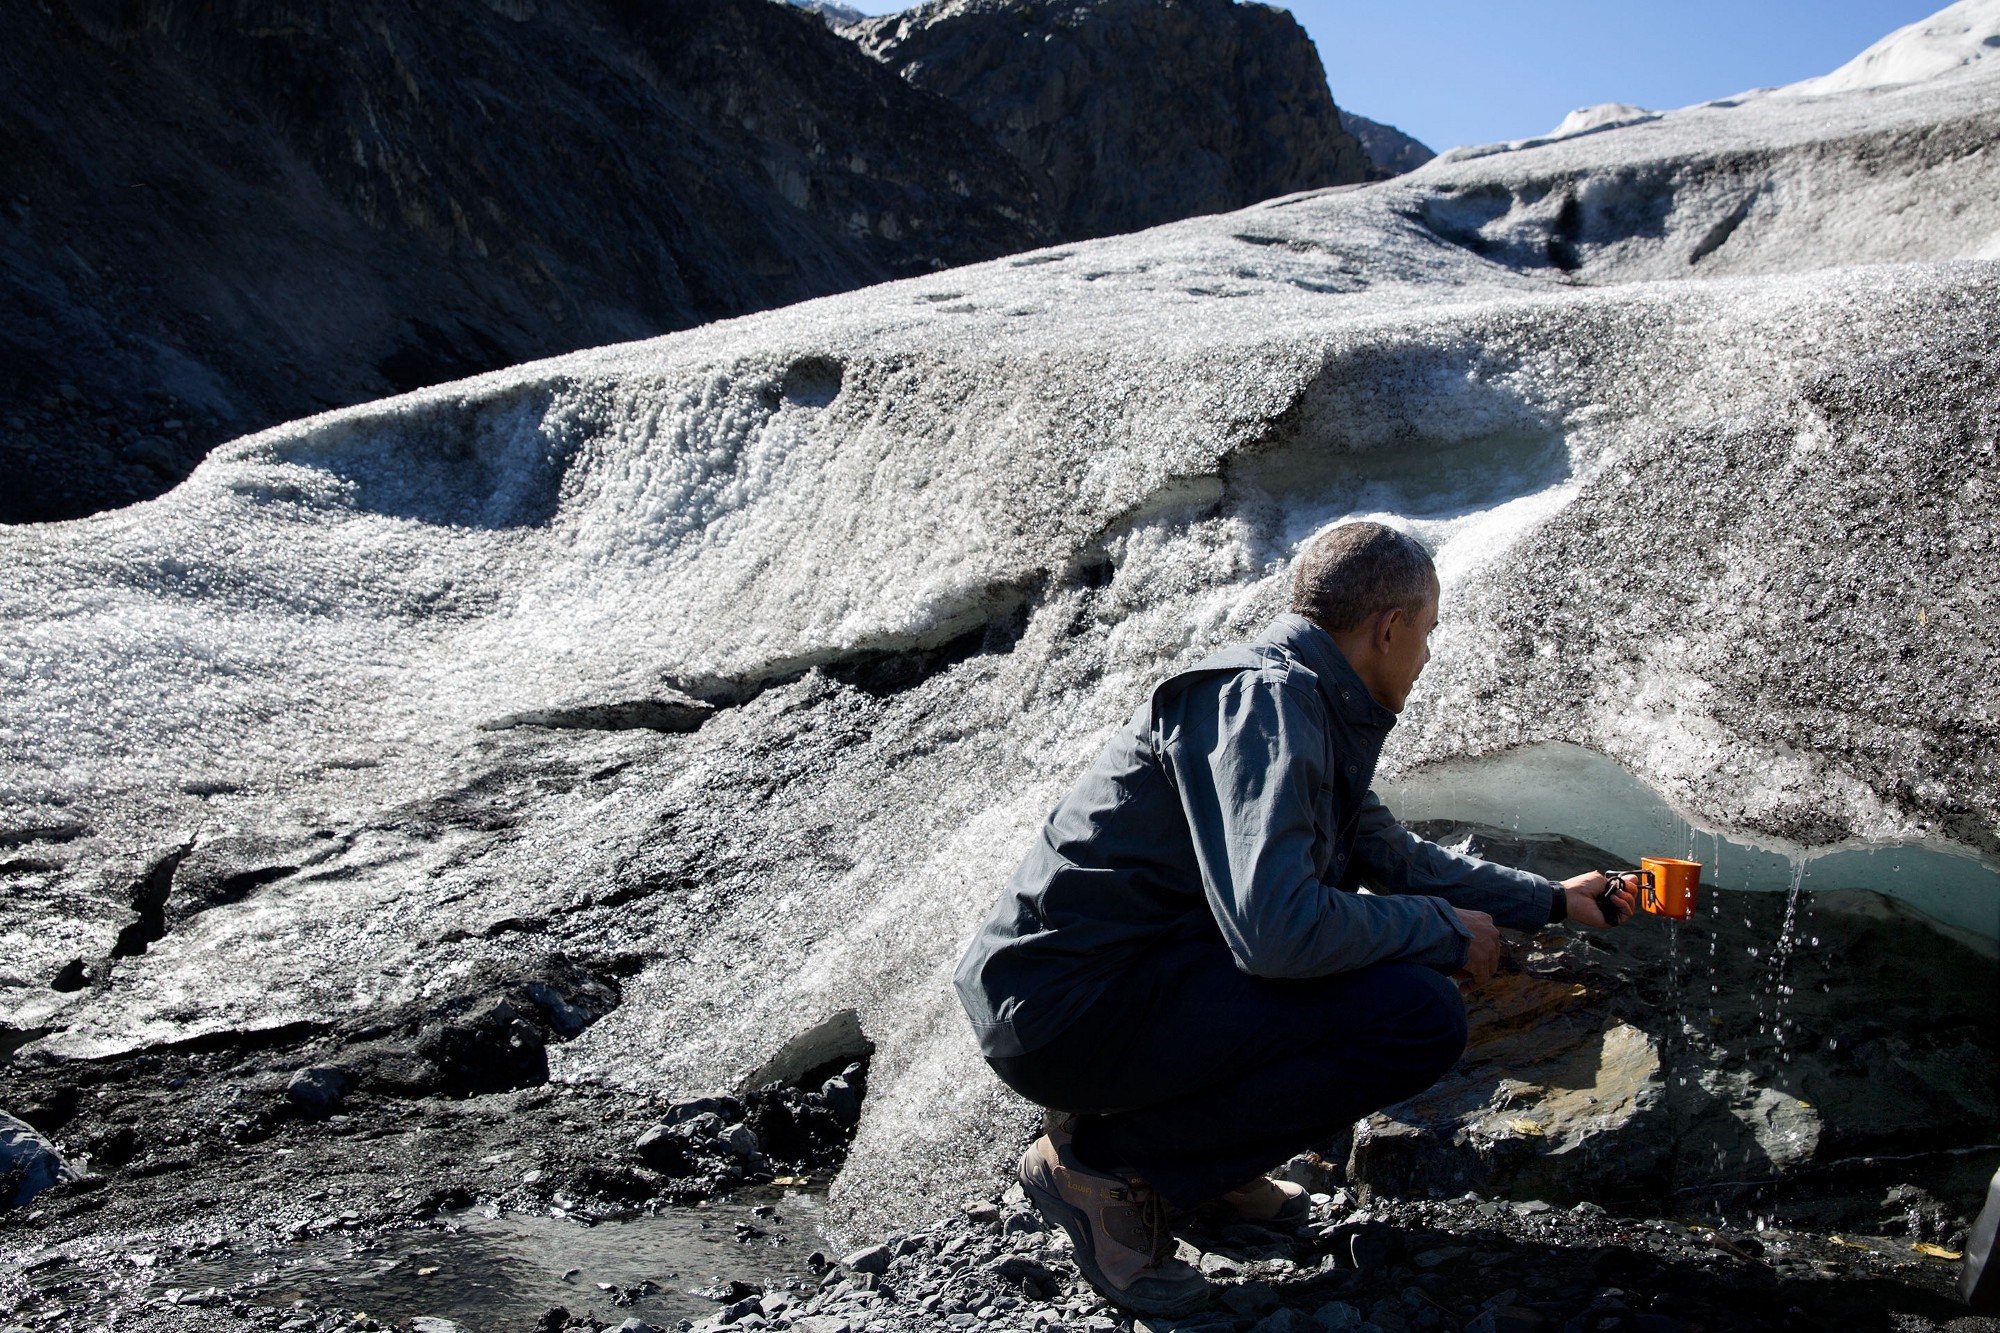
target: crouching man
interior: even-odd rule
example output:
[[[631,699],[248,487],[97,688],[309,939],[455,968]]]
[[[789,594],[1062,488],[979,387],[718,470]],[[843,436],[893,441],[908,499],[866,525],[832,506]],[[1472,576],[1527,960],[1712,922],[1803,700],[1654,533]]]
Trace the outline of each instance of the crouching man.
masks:
[[[1427,661],[1440,590],[1430,557],[1414,540],[1375,523],[1348,523],[1316,537],[1297,562],[1291,608],[1254,641],[1225,649],[1157,686],[1056,809],[962,960],[954,981],[987,1060],[1007,1086],[1059,1115],[1021,1158],[1020,1181],[1047,1219],[1068,1231],[1080,1269],[1109,1300],[1139,1313],[1185,1314],[1206,1300],[1205,1279],[1173,1255],[1170,1217],[1214,1200],[1245,1219],[1289,1225],[1310,1207],[1300,1187],[1260,1174],[1369,1113],[1426,1089],[1457,1061],[1466,1040],[1466,1014],[1454,978],[1485,981],[1498,963],[1498,926],[1529,930],[1566,919],[1601,927],[1630,914],[1631,888],[1592,873],[1561,883],[1449,852],[1404,830],[1369,789],[1383,742]]]

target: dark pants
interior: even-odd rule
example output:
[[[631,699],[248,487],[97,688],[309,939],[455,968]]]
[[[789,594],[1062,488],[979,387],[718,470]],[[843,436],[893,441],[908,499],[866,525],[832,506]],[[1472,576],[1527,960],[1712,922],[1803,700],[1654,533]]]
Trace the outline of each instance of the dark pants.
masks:
[[[1078,1113],[1074,1150],[1086,1164],[1142,1176],[1172,1204],[1190,1207],[1244,1183],[1299,1152],[1328,1140],[1362,1116],[1428,1088],[1457,1061],[1466,1041],[1466,1012],[1454,983],[1433,969],[1393,962],[1320,979],[1274,980],[1242,974],[1219,939],[1172,944],[1097,1001],[1053,1042],[1026,1054],[989,1060],[1004,1083],[1040,1106]]]

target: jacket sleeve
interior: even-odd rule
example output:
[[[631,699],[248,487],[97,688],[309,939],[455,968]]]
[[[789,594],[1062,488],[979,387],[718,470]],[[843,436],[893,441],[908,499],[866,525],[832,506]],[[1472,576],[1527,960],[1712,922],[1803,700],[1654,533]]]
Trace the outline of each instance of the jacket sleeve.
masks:
[[[1383,893],[1435,895],[1460,908],[1488,913],[1499,926],[1531,931],[1560,918],[1561,888],[1545,877],[1456,853],[1423,839],[1401,826],[1372,790],[1365,795],[1356,823],[1354,865],[1362,880]]]
[[[1180,696],[1162,753],[1187,817],[1204,893],[1237,966],[1248,974],[1276,978],[1302,978],[1350,971],[1383,961],[1406,960],[1448,971],[1463,966],[1469,933],[1446,903],[1434,898],[1357,895],[1319,879],[1314,862],[1315,814],[1324,773],[1325,733],[1324,706],[1311,689],[1251,670],[1197,683]]]

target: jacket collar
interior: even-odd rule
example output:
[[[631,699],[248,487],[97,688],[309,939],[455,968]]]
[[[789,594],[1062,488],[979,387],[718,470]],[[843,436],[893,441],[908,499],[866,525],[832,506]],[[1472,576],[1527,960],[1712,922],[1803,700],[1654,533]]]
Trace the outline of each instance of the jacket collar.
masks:
[[[1397,715],[1375,701],[1330,635],[1307,617],[1289,612],[1279,615],[1256,641],[1281,648],[1300,660],[1317,676],[1318,686],[1329,711],[1353,723],[1380,727],[1385,730],[1395,725]]]

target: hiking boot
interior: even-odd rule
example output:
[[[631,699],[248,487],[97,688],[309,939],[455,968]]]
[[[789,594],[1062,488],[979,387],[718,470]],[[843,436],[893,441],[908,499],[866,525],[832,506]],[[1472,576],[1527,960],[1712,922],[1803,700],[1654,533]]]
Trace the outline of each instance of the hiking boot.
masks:
[[[1243,1221],[1282,1227],[1296,1226],[1306,1221],[1310,1215],[1311,1201],[1306,1191],[1296,1183],[1259,1176],[1245,1184],[1220,1196],[1217,1203]]]
[[[1019,1180],[1046,1220],[1062,1227],[1070,1238],[1078,1267],[1095,1288],[1111,1302],[1137,1313],[1176,1316],[1189,1314],[1206,1303],[1209,1285],[1197,1270],[1174,1257],[1174,1239],[1168,1227],[1164,1202],[1144,1182],[1086,1167],[1075,1156],[1067,1127],[1053,1127],[1025,1151],[1020,1162]]]

